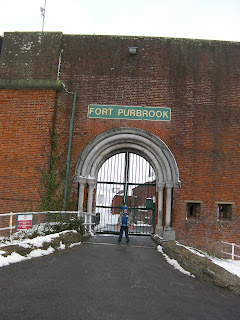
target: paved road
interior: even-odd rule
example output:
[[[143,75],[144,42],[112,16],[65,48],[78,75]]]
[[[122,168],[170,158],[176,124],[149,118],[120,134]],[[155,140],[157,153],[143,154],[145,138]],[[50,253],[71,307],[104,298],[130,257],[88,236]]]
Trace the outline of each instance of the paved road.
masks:
[[[226,290],[214,286],[198,279],[187,276],[172,268],[156,249],[156,245],[147,237],[131,237],[131,247],[115,245],[117,238],[113,236],[98,236],[88,242],[76,247],[52,255],[23,262],[0,268],[0,319],[5,320],[51,319],[66,320],[116,320],[141,320],[145,319],[158,320],[189,320],[240,320],[240,297]]]

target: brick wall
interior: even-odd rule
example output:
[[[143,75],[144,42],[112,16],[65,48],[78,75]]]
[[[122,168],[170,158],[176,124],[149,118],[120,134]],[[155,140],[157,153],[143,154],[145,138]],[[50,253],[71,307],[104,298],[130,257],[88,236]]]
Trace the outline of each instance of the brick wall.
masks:
[[[58,65],[62,33],[28,33],[14,32],[12,33],[5,33],[1,43],[0,64],[0,80],[23,80],[29,83],[25,89],[23,84],[17,90],[12,86],[0,88],[0,177],[0,213],[4,213],[12,211],[17,212],[39,209],[40,199],[39,195],[40,191],[39,169],[48,170],[48,164],[51,146],[51,133],[53,125],[54,112],[56,103],[56,90],[46,90],[34,89],[34,83],[38,80],[42,80],[43,85],[47,81],[57,78]]]
[[[4,62],[2,69],[2,76],[10,78],[31,77],[53,79],[57,72],[59,54],[62,50],[59,76],[68,91],[78,93],[72,146],[71,175],[73,175],[77,161],[83,149],[96,135],[111,129],[121,127],[136,127],[155,134],[167,144],[176,159],[180,173],[181,189],[174,189],[173,214],[173,225],[177,239],[189,244],[196,245],[213,252],[220,239],[231,241],[240,242],[240,193],[238,185],[240,178],[239,164],[240,108],[240,43],[215,41],[159,38],[95,36],[63,35],[58,33],[46,34],[39,43],[37,34],[24,35],[25,45],[29,36],[37,51],[27,52],[28,56],[18,54],[17,58],[22,67],[31,56],[31,62],[28,72],[24,68],[19,71],[13,70],[14,62],[10,62],[10,54],[15,62],[14,54],[9,48],[12,42],[8,39],[9,44],[3,44],[2,55]],[[121,120],[87,119],[87,106],[92,103],[98,104],[139,105],[157,107],[171,107],[172,122],[161,122]],[[58,151],[60,155],[59,168],[63,168],[66,162],[70,121],[74,94],[64,91],[57,93],[57,102],[58,112],[57,117]],[[218,222],[218,202],[232,202],[232,220],[227,222]],[[201,213],[199,218],[186,218],[186,201],[201,201]],[[137,55],[129,55],[128,46],[138,47]],[[46,53],[41,58],[41,68],[37,69],[38,59],[40,52]],[[52,53],[47,44],[48,37],[53,42]],[[23,117],[27,123],[29,114],[23,113]],[[41,142],[43,147],[46,137],[42,136]],[[16,118],[13,112],[9,118]],[[46,128],[51,122],[45,122]],[[44,59],[47,63],[44,68]]]
[[[19,212],[29,210],[38,210],[40,201],[39,195],[40,189],[39,172],[39,168],[47,170],[51,146],[51,138],[50,133],[52,129],[56,92],[52,91],[20,90],[0,90],[0,118],[1,122],[0,131],[0,207],[0,213],[15,212]]]

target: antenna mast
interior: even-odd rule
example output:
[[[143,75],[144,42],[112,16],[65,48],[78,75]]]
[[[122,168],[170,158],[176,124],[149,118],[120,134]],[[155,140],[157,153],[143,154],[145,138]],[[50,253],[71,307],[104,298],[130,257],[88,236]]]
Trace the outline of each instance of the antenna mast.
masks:
[[[42,26],[42,33],[44,29],[45,12],[46,8],[46,0],[45,0],[44,7],[41,6],[40,8],[42,19],[43,17]]]

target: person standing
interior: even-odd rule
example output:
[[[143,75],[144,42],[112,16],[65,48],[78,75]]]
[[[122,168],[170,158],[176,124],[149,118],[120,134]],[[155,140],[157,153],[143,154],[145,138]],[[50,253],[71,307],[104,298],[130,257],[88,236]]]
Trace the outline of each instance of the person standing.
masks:
[[[129,207],[125,206],[123,207],[123,211],[119,216],[117,224],[117,230],[120,226],[120,234],[118,240],[118,244],[120,244],[122,239],[123,233],[124,231],[125,233],[126,241],[127,245],[129,245],[129,241],[128,228],[132,229],[133,227],[133,221],[131,213],[129,213],[128,208]]]

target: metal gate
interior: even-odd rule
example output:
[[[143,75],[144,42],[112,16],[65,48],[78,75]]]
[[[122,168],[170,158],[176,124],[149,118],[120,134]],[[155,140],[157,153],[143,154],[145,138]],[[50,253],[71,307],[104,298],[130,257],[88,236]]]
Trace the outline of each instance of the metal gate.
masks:
[[[119,215],[124,205],[128,206],[129,210],[132,214],[134,223],[133,228],[129,233],[138,234],[150,234],[154,232],[156,182],[154,170],[144,158],[136,154],[128,152],[124,152],[115,155],[109,158],[102,166],[98,174],[96,196],[96,206],[95,210],[97,218],[96,232],[105,233],[112,233],[116,232],[116,226]]]

